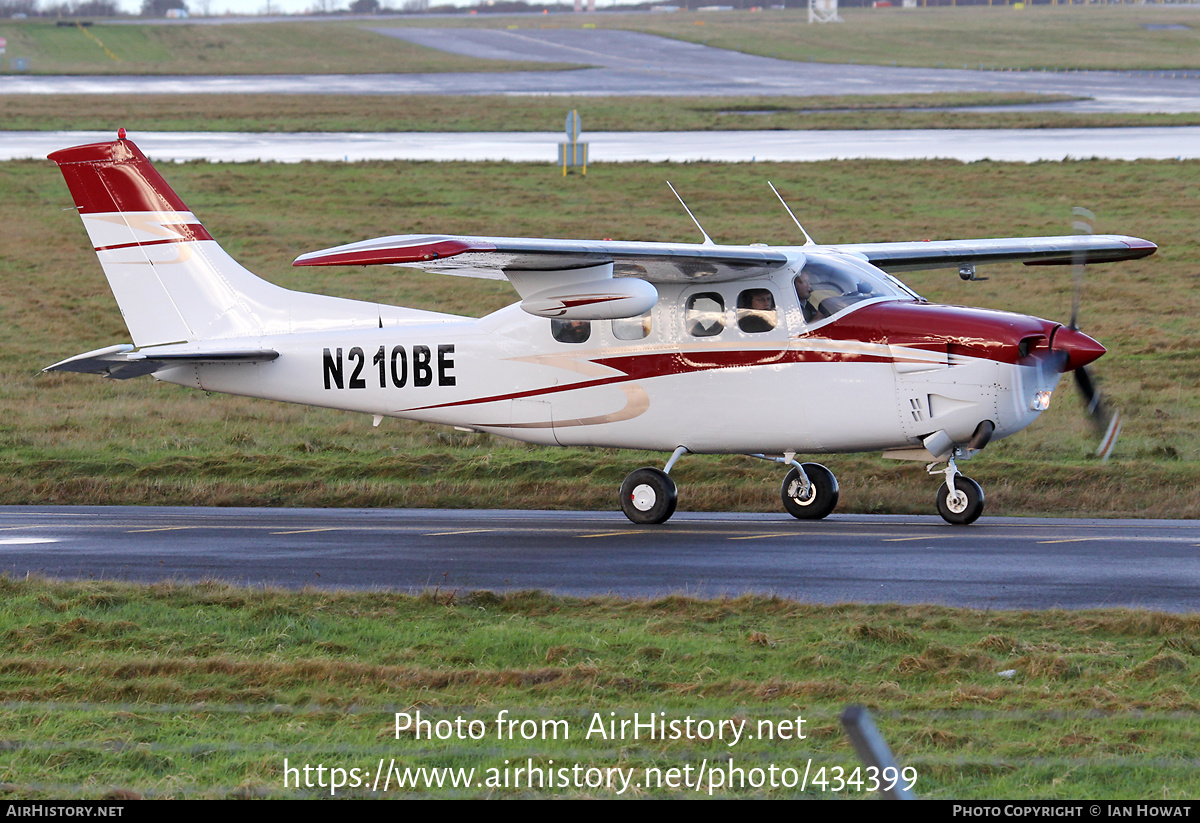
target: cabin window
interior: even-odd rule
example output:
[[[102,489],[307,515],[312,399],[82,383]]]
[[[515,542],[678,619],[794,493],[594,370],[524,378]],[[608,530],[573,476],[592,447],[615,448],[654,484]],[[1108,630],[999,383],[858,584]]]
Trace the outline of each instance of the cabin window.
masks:
[[[628,341],[644,339],[648,336],[651,330],[651,316],[649,312],[638,317],[617,319],[612,320],[612,331],[615,338],[619,340]]]
[[[778,325],[778,316],[775,299],[771,291],[765,288],[756,288],[742,291],[738,296],[737,307],[737,320],[739,329],[744,332],[751,333],[761,333],[773,330]]]
[[[563,343],[584,343],[590,338],[591,328],[591,321],[580,320],[551,319],[551,329],[554,339]]]
[[[720,294],[713,292],[703,292],[692,295],[687,301],[685,309],[685,327],[691,335],[699,337],[716,336],[724,329],[724,300]]]

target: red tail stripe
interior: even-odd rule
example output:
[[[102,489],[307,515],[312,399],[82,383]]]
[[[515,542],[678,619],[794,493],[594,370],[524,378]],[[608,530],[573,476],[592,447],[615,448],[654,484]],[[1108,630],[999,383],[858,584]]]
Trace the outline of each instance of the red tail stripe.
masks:
[[[176,243],[207,240],[214,240],[203,226],[199,224],[161,224],[163,228],[174,232],[181,236],[176,237],[101,246],[95,247],[95,252],[168,243]]]

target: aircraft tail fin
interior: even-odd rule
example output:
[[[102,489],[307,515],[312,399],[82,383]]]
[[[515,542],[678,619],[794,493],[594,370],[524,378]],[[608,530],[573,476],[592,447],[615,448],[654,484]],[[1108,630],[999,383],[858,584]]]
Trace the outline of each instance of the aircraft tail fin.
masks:
[[[287,324],[288,291],[256,277],[225,253],[134,143],[123,137],[119,140],[64,149],[48,155],[59,166],[136,345],[141,346],[257,335]]]

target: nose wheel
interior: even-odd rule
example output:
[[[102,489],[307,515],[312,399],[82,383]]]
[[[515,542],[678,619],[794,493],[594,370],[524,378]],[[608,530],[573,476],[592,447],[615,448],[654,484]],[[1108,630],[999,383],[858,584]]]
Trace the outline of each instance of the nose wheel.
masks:
[[[952,459],[944,472],[946,481],[939,489],[937,496],[937,510],[944,520],[953,525],[969,525],[980,517],[984,508],[984,493],[979,484],[966,476],[959,474]]]

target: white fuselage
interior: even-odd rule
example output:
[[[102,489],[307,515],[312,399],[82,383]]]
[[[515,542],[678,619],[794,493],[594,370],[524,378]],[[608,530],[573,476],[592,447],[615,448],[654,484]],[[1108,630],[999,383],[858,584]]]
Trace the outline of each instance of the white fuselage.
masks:
[[[995,423],[995,437],[1011,436],[1037,418],[1028,398],[1036,391],[1054,389],[1059,373],[983,357],[898,346],[874,332],[855,339],[839,333],[862,310],[894,299],[863,300],[828,318],[805,322],[789,275],[704,286],[663,284],[645,338],[629,340],[628,322],[592,321],[585,342],[559,342],[552,333],[551,322],[511,306],[482,318],[257,337],[244,343],[280,352],[273,362],[187,366],[161,370],[157,378],[203,389],[452,425],[541,444],[608,446],[670,451],[681,445],[696,453],[797,453],[893,450],[915,447],[932,432],[943,431],[957,444],[967,442],[982,420]],[[751,288],[771,289],[778,307],[776,327],[766,331],[743,331],[737,319],[737,294]],[[720,333],[697,338],[688,331],[685,307],[696,292],[722,295],[726,308]]]

